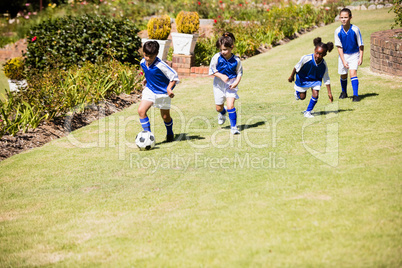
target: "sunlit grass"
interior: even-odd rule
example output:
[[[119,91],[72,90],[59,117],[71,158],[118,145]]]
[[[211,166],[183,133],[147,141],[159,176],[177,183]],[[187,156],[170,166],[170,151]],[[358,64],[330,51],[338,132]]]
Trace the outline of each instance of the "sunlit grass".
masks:
[[[369,69],[369,37],[371,32],[388,28],[394,17],[385,10],[354,12],[353,22],[361,28],[366,46],[365,62],[358,72],[363,100],[359,103],[338,99],[340,91],[336,50],[326,56],[336,102],[330,105],[325,91],[321,93],[315,112],[324,112],[312,120],[304,118],[301,113],[307,105],[307,101],[294,101],[292,84],[286,81],[292,69],[301,56],[313,50],[313,39],[319,35],[326,41],[332,41],[337,23],[315,30],[285,45],[277,47],[266,53],[244,61],[244,77],[240,85],[240,98],[236,105],[242,130],[241,135],[231,136],[226,124],[222,129],[217,123],[210,78],[184,78],[176,88],[172,111],[175,133],[187,139],[164,144],[165,129],[158,111],[153,109],[149,113],[157,143],[156,150],[141,153],[133,144],[136,133],[140,131],[136,105],[101,120],[41,147],[9,158],[0,163],[0,266],[34,266],[185,267],[396,267],[402,266],[401,249],[401,135],[400,100],[401,79],[373,74]]]

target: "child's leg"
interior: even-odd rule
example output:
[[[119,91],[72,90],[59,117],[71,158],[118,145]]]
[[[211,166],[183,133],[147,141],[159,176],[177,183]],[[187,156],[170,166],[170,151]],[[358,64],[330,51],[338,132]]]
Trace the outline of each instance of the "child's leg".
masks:
[[[353,94],[354,96],[358,96],[358,92],[359,82],[357,75],[357,70],[352,70],[352,69],[348,72],[350,72],[350,77],[353,90]]]
[[[235,98],[230,97],[228,98],[227,99],[227,113],[228,111],[231,127],[236,127],[237,123],[237,117],[236,108],[234,107],[235,99]]]
[[[316,105],[319,95],[319,91],[314,89],[312,89],[312,96],[310,100],[309,104],[306,110],[307,112],[311,112],[314,108],[315,104]]]
[[[347,82],[348,74],[344,74],[340,76],[340,81],[342,90],[342,94],[343,93],[347,95]]]
[[[224,106],[224,104],[220,104],[222,105],[216,105],[216,111],[218,112],[223,116],[225,115],[227,111],[226,110]]]
[[[173,141],[174,134],[173,131],[173,120],[170,115],[170,110],[166,109],[161,109],[160,111],[162,119],[163,119],[167,132],[167,141]]]
[[[150,122],[148,117],[147,116],[147,112],[153,104],[153,102],[145,100],[142,100],[140,103],[138,110],[138,113],[140,118],[140,122],[142,126],[145,131],[151,131],[150,126]]]
[[[225,113],[226,115],[226,110],[224,106],[224,104],[218,105],[217,103],[216,105],[216,109],[219,114],[218,115],[218,124],[221,125],[225,123],[226,119]]]

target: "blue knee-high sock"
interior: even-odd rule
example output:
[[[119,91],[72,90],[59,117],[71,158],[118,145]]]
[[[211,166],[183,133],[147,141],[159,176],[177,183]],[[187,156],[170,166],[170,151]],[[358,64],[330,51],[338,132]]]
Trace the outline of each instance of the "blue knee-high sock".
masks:
[[[173,135],[173,129],[172,131],[173,125],[173,119],[168,123],[164,122],[167,132],[167,135]]]
[[[311,98],[309,104],[306,111],[312,111],[317,102],[317,99],[312,97]]]
[[[140,117],[140,122],[144,131],[151,131],[149,118],[147,117],[146,117],[142,119]]]
[[[343,79],[341,78],[340,80],[342,91],[343,92],[347,93],[347,79]]]
[[[358,93],[359,81],[357,76],[353,77],[351,77],[351,82],[353,90],[353,94],[354,96],[358,96]]]
[[[298,98],[301,100],[300,93],[299,91],[295,91]]]
[[[230,121],[231,127],[235,127],[237,123],[237,117],[236,108],[231,109],[226,111],[228,112]]]

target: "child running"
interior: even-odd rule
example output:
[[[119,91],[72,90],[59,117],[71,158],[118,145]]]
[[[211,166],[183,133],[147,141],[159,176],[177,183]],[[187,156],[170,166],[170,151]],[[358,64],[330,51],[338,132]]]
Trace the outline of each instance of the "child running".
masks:
[[[347,98],[347,84],[348,72],[349,70],[353,93],[353,101],[356,102],[360,101],[358,94],[359,81],[357,75],[357,69],[363,62],[363,58],[364,46],[360,30],[357,26],[351,24],[352,13],[350,9],[345,8],[340,11],[339,21],[343,24],[335,30],[335,46],[337,46],[339,55],[338,64],[338,73],[341,75],[340,80],[342,91],[339,97],[341,99]]]
[[[224,124],[226,118],[225,114],[228,113],[231,127],[231,133],[235,135],[240,133],[237,127],[237,116],[236,109],[234,105],[236,99],[240,99],[237,93],[239,84],[243,73],[242,65],[239,57],[238,57],[231,53],[234,47],[235,38],[233,34],[226,31],[216,42],[216,47],[221,51],[213,56],[210,63],[209,74],[214,76],[213,87],[216,109],[218,113],[218,124],[220,125]],[[224,106],[224,105],[225,99],[227,103],[227,111]]]
[[[141,125],[145,131],[151,131],[149,119],[146,112],[153,106],[160,109],[161,116],[167,130],[166,141],[170,142],[174,140],[173,125],[173,120],[170,115],[171,98],[174,98],[173,88],[180,82],[177,73],[164,62],[157,57],[159,50],[159,45],[157,41],[148,41],[143,46],[144,57],[140,63],[145,75],[145,79],[143,82],[145,86],[144,90],[142,92],[142,98],[138,110]]]
[[[333,101],[327,65],[323,58],[326,56],[327,52],[331,52],[334,46],[333,42],[322,43],[321,38],[317,36],[313,41],[315,48],[314,53],[302,56],[299,62],[295,66],[288,80],[289,82],[293,82],[296,73],[296,79],[294,87],[296,93],[294,93],[296,100],[304,100],[306,97],[306,92],[308,88],[312,88],[312,96],[305,112],[304,110],[304,116],[308,118],[314,117],[311,112],[316,104],[319,96],[319,91],[321,87],[323,78],[324,78],[324,82],[327,88],[328,96],[331,102]]]

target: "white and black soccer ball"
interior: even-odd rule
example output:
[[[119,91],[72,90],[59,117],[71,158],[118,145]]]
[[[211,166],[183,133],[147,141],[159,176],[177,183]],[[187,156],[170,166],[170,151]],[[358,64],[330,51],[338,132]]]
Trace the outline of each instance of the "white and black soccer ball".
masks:
[[[142,151],[146,150],[150,150],[154,148],[156,142],[155,137],[152,132],[148,131],[141,131],[141,132],[137,134],[135,141],[136,144],[138,148]]]

